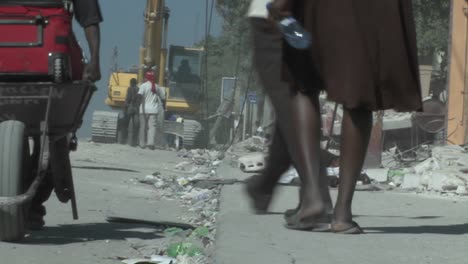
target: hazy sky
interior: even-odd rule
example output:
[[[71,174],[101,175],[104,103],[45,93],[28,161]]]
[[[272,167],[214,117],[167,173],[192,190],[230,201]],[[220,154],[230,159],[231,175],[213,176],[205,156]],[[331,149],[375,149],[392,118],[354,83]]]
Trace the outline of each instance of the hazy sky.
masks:
[[[101,60],[102,80],[97,83],[98,89],[94,96],[86,114],[83,126],[79,131],[78,136],[83,137],[90,137],[91,133],[90,125],[93,110],[111,110],[104,103],[107,93],[107,85],[110,72],[112,51],[114,46],[118,46],[119,52],[119,66],[122,68],[127,68],[133,64],[138,64],[139,47],[141,46],[144,26],[143,15],[146,4],[146,0],[100,0],[104,21],[101,26]],[[204,37],[205,31],[205,0],[166,0],[166,5],[171,9],[171,14],[169,22],[168,45],[174,44],[176,45],[191,46],[195,42],[199,41]],[[221,19],[214,13],[211,30],[212,34],[218,35],[221,30]],[[87,44],[82,31],[75,23],[75,32],[82,46],[87,52]],[[208,0],[210,5],[212,0]]]

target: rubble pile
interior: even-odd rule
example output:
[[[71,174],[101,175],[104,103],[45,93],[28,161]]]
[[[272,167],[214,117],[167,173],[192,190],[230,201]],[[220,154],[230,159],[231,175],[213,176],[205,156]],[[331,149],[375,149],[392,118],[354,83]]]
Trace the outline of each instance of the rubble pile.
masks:
[[[409,189],[421,191],[433,191],[445,193],[452,193],[462,195],[468,195],[467,186],[468,188],[468,151],[459,146],[442,146],[433,148],[431,157],[414,166],[398,170],[389,171],[388,179],[392,185],[405,189]]]
[[[220,193],[221,185],[213,184],[198,184],[202,181],[209,181],[216,178],[216,172],[224,157],[224,153],[218,151],[197,149],[195,150],[182,150],[178,152],[178,156],[184,158],[184,160],[175,165],[172,169],[162,170],[146,176],[141,182],[153,185],[161,196],[170,200],[178,200],[192,212],[194,216],[186,217],[181,216],[180,219],[191,224],[197,228],[194,230],[184,230],[177,228],[173,230],[168,230],[165,235],[171,237],[172,242],[165,246],[164,254],[177,259],[177,263],[207,263],[207,257],[214,248],[213,243],[216,230],[215,229],[216,220],[219,204],[218,198]]]
[[[266,152],[267,150],[268,145],[267,143],[267,139],[259,136],[254,136],[252,137],[247,139],[241,142],[235,144],[230,147],[227,152],[233,154],[239,153],[258,152]]]
[[[196,212],[197,219],[184,219],[196,226],[204,226],[212,228],[216,220],[216,214],[218,210],[218,198],[220,186],[214,185],[200,187],[196,182],[212,179],[216,177],[216,171],[225,155],[221,152],[196,149],[198,150],[183,150],[179,151],[178,156],[187,159],[174,166],[174,170],[170,170],[162,173],[158,172],[145,177],[144,182],[153,185],[163,197],[170,199],[176,199],[182,201],[192,211]]]

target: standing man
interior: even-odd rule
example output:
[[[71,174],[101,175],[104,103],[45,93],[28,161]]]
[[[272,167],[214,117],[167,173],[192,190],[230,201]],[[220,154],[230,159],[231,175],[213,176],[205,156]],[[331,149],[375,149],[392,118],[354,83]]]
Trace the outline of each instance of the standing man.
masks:
[[[98,0],[73,0],[75,18],[83,29],[84,29],[89,48],[90,56],[90,60],[84,69],[83,80],[94,82],[101,80],[100,63],[100,23],[103,21]],[[45,224],[43,217],[46,215],[46,209],[43,205],[49,198],[54,188],[54,175],[48,174],[41,184],[36,194],[32,199],[27,218],[27,223],[30,230],[40,230]],[[55,148],[57,153],[65,154],[51,157],[51,163],[54,163],[54,166],[60,166],[69,163],[68,153],[69,151],[68,139],[64,137],[53,143],[54,150]],[[65,203],[70,199],[70,194],[56,189],[56,193],[59,200]],[[33,156],[38,155],[39,151],[39,138],[35,138]],[[72,168],[68,168],[70,174]],[[61,175],[55,175],[58,177]]]
[[[144,148],[148,147],[149,149],[154,150],[157,136],[162,137],[163,135],[157,133],[158,119],[158,114],[164,114],[164,112],[161,113],[160,108],[162,105],[165,97],[165,93],[164,89],[155,83],[155,77],[154,72],[150,71],[145,74],[146,80],[140,87],[138,93],[140,96],[141,105],[140,106],[140,126],[139,137],[140,147]]]
[[[137,145],[139,122],[139,108],[140,102],[138,94],[138,90],[137,81],[134,77],[130,81],[130,85],[127,91],[124,111],[125,119],[124,117],[125,122],[124,127],[127,132],[124,138],[129,145],[133,146]]]

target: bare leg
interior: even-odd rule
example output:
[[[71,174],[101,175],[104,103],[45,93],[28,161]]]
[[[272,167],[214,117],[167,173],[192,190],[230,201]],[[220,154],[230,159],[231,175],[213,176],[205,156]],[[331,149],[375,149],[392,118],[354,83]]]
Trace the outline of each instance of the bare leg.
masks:
[[[320,185],[326,181],[321,181],[319,175],[320,129],[320,116],[318,96],[310,96],[300,93],[292,94],[289,84],[282,82],[281,78],[282,52],[282,37],[280,32],[266,20],[260,19],[251,19],[252,23],[254,46],[254,62],[261,81],[272,102],[277,118],[277,124],[291,158],[301,178],[303,193],[298,214],[299,218],[319,215],[323,213],[325,200],[322,196]],[[277,174],[274,178],[282,176]],[[270,177],[273,175],[264,174]]]
[[[334,229],[339,230],[349,228],[352,224],[352,213],[351,206],[356,183],[362,169],[366,153],[370,137],[372,125],[372,112],[367,110],[355,110],[345,109],[343,118],[341,148],[340,171],[340,181],[338,197],[334,212]]]
[[[286,136],[290,152],[295,164],[301,179],[302,189],[301,201],[299,209],[297,213],[297,220],[300,221],[304,219],[321,215],[325,209],[325,195],[322,195],[323,184],[325,181],[321,181],[320,172],[320,128],[321,122],[318,95],[310,96],[300,93],[296,93],[292,98],[291,123]]]
[[[279,130],[277,126],[270,147],[266,170],[259,175],[251,177],[247,182],[247,192],[249,195],[253,202],[253,206],[257,213],[261,214],[266,213],[267,210],[272,198],[274,190],[280,177],[288,170],[291,165],[291,160],[288,152],[287,147]]]

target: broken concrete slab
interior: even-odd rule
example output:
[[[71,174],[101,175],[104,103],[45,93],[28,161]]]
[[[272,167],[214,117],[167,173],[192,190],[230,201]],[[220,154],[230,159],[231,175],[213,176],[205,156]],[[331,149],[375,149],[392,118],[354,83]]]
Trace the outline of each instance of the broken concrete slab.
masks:
[[[370,179],[371,179],[377,182],[386,182],[388,181],[388,177],[389,169],[387,168],[381,168],[379,169],[367,169],[366,172]]]
[[[458,186],[456,192],[457,194],[462,195],[468,195],[468,190],[466,186]]]
[[[403,183],[401,184],[401,188],[406,189],[417,189],[421,187],[421,176],[417,174],[406,174],[403,179]]]
[[[457,190],[458,186],[465,186],[465,181],[464,181],[458,177],[456,175],[453,171],[445,170],[440,170],[438,171],[433,171],[432,174],[432,181],[430,187],[431,189],[439,191],[453,191]]]

